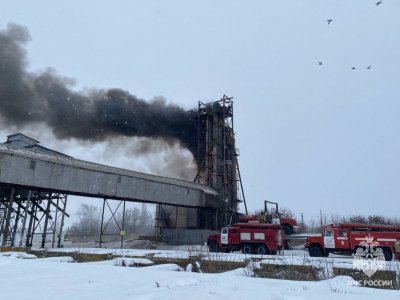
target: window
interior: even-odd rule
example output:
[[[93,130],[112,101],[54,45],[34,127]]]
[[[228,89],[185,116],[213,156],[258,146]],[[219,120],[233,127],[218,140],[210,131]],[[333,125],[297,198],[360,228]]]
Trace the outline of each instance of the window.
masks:
[[[232,229],[232,233],[236,234],[237,233],[237,229]]]
[[[333,232],[329,230],[330,231],[325,231],[325,236],[329,237],[333,236]]]
[[[34,170],[36,165],[36,161],[31,160],[30,163],[29,169],[30,168],[32,170]]]
[[[340,237],[347,237],[347,232],[343,231],[340,231],[339,234]]]
[[[222,229],[222,234],[227,234],[227,229],[225,228]]]

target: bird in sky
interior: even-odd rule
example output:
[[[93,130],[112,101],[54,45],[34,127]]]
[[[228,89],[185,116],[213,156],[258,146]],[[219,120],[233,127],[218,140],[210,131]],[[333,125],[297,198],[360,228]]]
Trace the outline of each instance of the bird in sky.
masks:
[[[332,19],[328,19],[327,21],[328,25],[334,20]]]
[[[355,70],[356,68],[357,67],[352,67],[352,70]]]
[[[370,70],[372,66],[370,64],[366,69]]]
[[[322,65],[323,64],[321,60],[320,62],[319,60],[318,65]]]
[[[382,2],[383,1],[378,1],[377,3],[376,1],[376,6],[380,5]]]

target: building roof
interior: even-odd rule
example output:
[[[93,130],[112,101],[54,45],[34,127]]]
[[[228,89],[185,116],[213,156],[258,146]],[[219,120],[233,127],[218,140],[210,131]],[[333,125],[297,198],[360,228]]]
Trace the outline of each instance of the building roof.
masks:
[[[213,189],[205,185],[174,178],[167,177],[148,174],[104,165],[81,160],[66,156],[57,155],[53,155],[49,153],[34,151],[24,148],[18,148],[5,144],[0,144],[0,153],[9,154],[16,156],[59,164],[83,169],[96,171],[138,178],[150,181],[152,181],[185,187],[200,190],[207,194],[218,195],[218,193]]]
[[[24,147],[22,148],[27,149],[34,151],[42,152],[51,154],[55,155],[59,155],[67,157],[72,157],[63,153],[47,148],[37,144],[36,145],[32,145]]]
[[[31,140],[37,143],[38,145],[40,142],[24,134],[20,133],[15,133],[17,134],[12,134],[7,136],[8,140],[9,139],[16,136],[22,136]]]
[[[47,153],[54,155],[64,156],[66,157],[70,157],[70,156],[43,146],[38,144],[40,143],[40,142],[24,134],[20,133],[16,133],[16,134],[9,135],[7,136],[7,140],[4,144],[13,146],[14,147],[28,149],[32,151]]]

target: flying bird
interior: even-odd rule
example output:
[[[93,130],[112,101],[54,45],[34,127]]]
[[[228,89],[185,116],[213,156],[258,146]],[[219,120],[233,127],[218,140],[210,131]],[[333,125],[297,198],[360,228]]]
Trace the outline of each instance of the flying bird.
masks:
[[[370,70],[372,66],[370,64],[366,69]]]
[[[327,21],[328,25],[334,20],[332,19],[328,19]]]
[[[355,70],[356,68],[357,67],[352,67],[352,70]]]
[[[382,2],[383,1],[378,1],[377,3],[376,1],[376,6],[380,5]]]
[[[321,60],[319,63],[318,61],[318,65],[322,65],[323,64]]]

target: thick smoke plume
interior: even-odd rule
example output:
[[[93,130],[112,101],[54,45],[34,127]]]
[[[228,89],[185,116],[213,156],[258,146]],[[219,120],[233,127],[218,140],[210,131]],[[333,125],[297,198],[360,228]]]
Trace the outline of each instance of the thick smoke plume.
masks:
[[[194,154],[196,147],[196,129],[193,121],[187,112],[175,105],[168,104],[162,98],[148,102],[138,98],[121,89],[110,89],[106,90],[96,89],[86,92],[79,92],[73,91],[73,80],[62,77],[51,70],[35,73],[27,72],[27,54],[24,46],[31,39],[28,30],[24,27],[9,23],[5,30],[0,31],[0,116],[3,123],[21,128],[35,124],[44,124],[49,127],[57,138],[62,139],[74,138],[84,141],[101,141],[118,136],[132,136],[152,138],[161,138],[172,143],[178,141]]]

